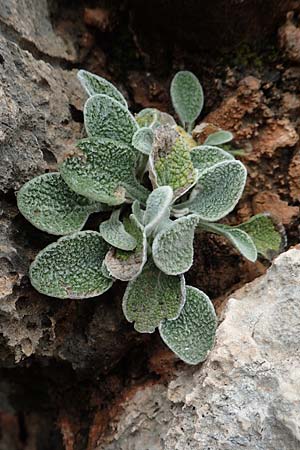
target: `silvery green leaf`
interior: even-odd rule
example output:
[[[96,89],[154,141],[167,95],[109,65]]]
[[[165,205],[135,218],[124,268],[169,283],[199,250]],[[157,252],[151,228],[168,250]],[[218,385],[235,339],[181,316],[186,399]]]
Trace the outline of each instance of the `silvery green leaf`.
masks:
[[[46,295],[58,298],[71,298],[76,299],[93,297],[100,295],[109,289],[113,281],[103,276],[102,271],[102,263],[108,248],[108,246],[98,233],[94,231],[81,231],[65,237],[60,238],[58,241],[49,245],[39,253],[30,268],[30,279],[33,286],[36,290]]]
[[[145,333],[153,333],[155,329],[163,319],[176,319],[180,313],[185,301],[185,284],[183,276],[170,276],[165,274],[156,268],[151,260],[144,267],[140,275],[134,280],[129,282],[123,298],[123,311],[126,318],[129,322],[135,322],[134,327],[138,332]]]
[[[168,185],[173,189],[174,199],[176,199],[188,191],[197,182],[197,172],[192,165],[190,150],[183,137],[181,137],[177,131],[169,126],[162,126],[154,130],[154,141],[151,153],[149,159],[149,174],[153,187],[164,186]]]
[[[137,243],[136,239],[127,232],[123,224],[119,219],[120,213],[120,209],[112,212],[110,219],[101,223],[100,226],[100,233],[103,239],[112,246],[122,250],[130,251],[135,249]]]
[[[182,360],[188,364],[195,365],[205,360],[214,343],[217,321],[216,315],[212,303],[206,294],[194,287],[186,286],[186,302],[179,316],[176,320],[166,320],[162,321],[159,327],[160,335],[167,346]]]
[[[215,146],[224,144],[229,142],[233,139],[233,135],[231,132],[223,130],[219,130],[221,131],[217,131],[209,135],[206,139],[204,143],[204,145],[208,145]]]
[[[207,169],[200,174],[196,188],[191,192],[190,200],[179,206],[183,208],[187,206],[191,212],[198,214],[200,219],[211,222],[219,220],[231,212],[238,202],[243,192],[246,183],[247,171],[243,164],[239,161],[223,161]]]
[[[91,73],[85,70],[79,70],[77,76],[81,84],[90,97],[97,94],[103,94],[108,96],[114,99],[119,102],[125,107],[127,108],[127,103],[124,97],[118,89],[111,83],[105,79],[97,75]]]
[[[72,190],[91,199],[111,205],[117,205],[124,202],[126,190],[124,186],[128,185],[135,189],[140,189],[137,181],[135,177],[135,169],[137,158],[137,152],[130,146],[115,141],[104,139],[89,138],[81,140],[77,145],[82,153],[68,158],[61,164],[60,169],[61,174],[64,180]]]
[[[191,152],[191,156],[192,162],[194,166],[198,171],[199,175],[205,170],[211,167],[220,162],[228,160],[234,160],[234,157],[232,155],[220,148],[208,145],[203,145],[192,148]]]
[[[250,219],[250,220],[238,226],[237,228],[244,231],[250,235],[256,246],[258,253],[262,255],[267,259],[271,259],[275,256],[282,251],[286,243],[286,235],[283,227],[275,223],[271,216],[267,214],[258,214]]]
[[[105,264],[110,275],[114,278],[123,281],[127,281],[135,279],[141,272],[147,260],[147,244],[146,235],[143,227],[137,220],[135,216],[131,214],[128,220],[124,219],[124,223],[125,229],[130,235],[134,237],[137,243],[135,250],[131,251],[126,251],[114,248],[110,249],[105,258]]]
[[[18,208],[25,218],[36,227],[41,230],[54,235],[66,235],[82,229],[90,213],[98,211],[105,210],[106,206],[100,203],[96,203],[72,191],[63,180],[59,173],[48,173],[37,177],[29,181],[19,191],[17,197]]]
[[[204,98],[201,84],[195,75],[188,71],[180,71],[174,77],[171,84],[171,97],[174,108],[180,119],[183,125],[188,124],[193,124],[199,115],[203,107]]]
[[[144,214],[145,212],[142,208],[141,210],[140,202],[137,200],[135,200],[132,205],[132,212],[136,218],[136,220],[141,224],[139,225],[144,225]]]
[[[84,121],[87,134],[92,138],[110,139],[129,144],[131,144],[133,135],[138,128],[138,126],[134,118],[125,106],[107,95],[98,94],[89,98],[85,104],[84,109]]]
[[[221,235],[227,238],[237,249],[245,258],[252,262],[255,262],[257,258],[257,249],[252,239],[249,234],[242,230],[236,227],[231,227],[226,225],[213,223],[205,223],[201,222],[199,226],[204,229],[211,232]]]
[[[193,139],[192,135],[186,131],[185,130],[185,129],[180,126],[176,125],[175,128],[175,129],[184,140],[189,148],[191,150],[197,146],[197,142]]]
[[[140,111],[135,117],[136,122],[138,123],[139,127],[143,128],[146,127],[150,127],[152,128],[153,126],[157,121],[160,113],[158,109],[152,108],[145,108]]]
[[[152,247],[152,253],[153,259],[157,267],[165,273],[169,275],[177,275],[188,271],[192,265],[193,261],[193,242],[195,229],[199,221],[198,216],[193,214],[180,218],[174,221],[157,234],[154,239]]]
[[[142,153],[146,155],[149,155],[151,151],[153,143],[153,131],[148,127],[145,127],[138,129],[133,136],[132,143],[133,147]]]
[[[146,209],[144,215],[144,219],[145,231],[147,235],[151,233],[158,225],[164,218],[169,217],[170,213],[170,206],[172,202],[173,198],[173,192],[171,186],[161,186],[152,191],[147,200],[146,205]]]
[[[174,119],[170,114],[163,112],[159,111],[159,113],[157,121],[157,125],[160,126],[160,125],[165,126],[171,126],[173,127],[177,125],[175,120]]]

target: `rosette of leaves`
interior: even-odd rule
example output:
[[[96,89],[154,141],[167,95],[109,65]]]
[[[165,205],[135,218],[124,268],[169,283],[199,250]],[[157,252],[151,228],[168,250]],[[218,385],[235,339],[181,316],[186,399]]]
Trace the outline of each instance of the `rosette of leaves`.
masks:
[[[108,290],[116,280],[128,282],[122,305],[125,317],[140,333],[153,333],[157,328],[163,340],[178,357],[190,364],[196,364],[204,360],[213,344],[216,327],[216,315],[210,299],[196,287],[186,286],[184,275],[193,264],[193,240],[197,229],[221,235],[228,239],[245,258],[254,262],[259,254],[267,258],[279,252],[284,240],[269,215],[259,215],[240,225],[231,227],[219,222],[234,209],[243,192],[247,174],[245,166],[220,146],[233,138],[230,132],[220,131],[208,138],[204,145],[198,146],[191,136],[191,130],[203,107],[203,90],[197,78],[189,71],[178,72],[171,84],[171,97],[180,125],[168,113],[152,108],[145,109],[133,116],[122,93],[108,81],[86,71],[80,71],[78,76],[89,97],[84,107],[84,123],[87,136],[77,144],[77,150],[63,161],[58,172],[41,175],[26,183],[17,194],[18,207],[27,220],[41,230],[61,237],[41,251],[32,263],[29,272],[32,285],[40,292],[51,297],[81,299],[99,296]],[[99,229],[84,229],[90,213],[99,214]]]

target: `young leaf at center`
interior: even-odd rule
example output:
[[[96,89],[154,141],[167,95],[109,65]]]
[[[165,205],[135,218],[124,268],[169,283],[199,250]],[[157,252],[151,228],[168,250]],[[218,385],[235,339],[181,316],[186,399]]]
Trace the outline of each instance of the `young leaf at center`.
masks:
[[[110,288],[113,281],[102,274],[102,263],[108,248],[107,244],[97,232],[93,231],[82,231],[65,237],[60,238],[58,241],[49,245],[39,253],[30,268],[30,280],[35,289],[46,295],[58,298],[68,298],[79,299],[88,298],[100,295]]]
[[[162,186],[153,190],[149,196],[146,203],[146,209],[143,218],[143,222],[145,226],[145,231],[148,236],[158,225],[164,218],[169,217],[170,213],[170,206],[172,202],[173,198],[173,192],[171,186]]]
[[[144,267],[140,275],[134,280],[129,282],[124,295],[123,304],[123,311],[126,318],[129,322],[135,322],[134,328],[141,333],[152,333],[163,319],[176,319],[178,316],[185,302],[185,284],[183,276],[170,276],[165,274],[155,267],[152,261],[149,261]]]
[[[152,150],[149,159],[149,176],[154,188],[160,186],[167,185],[173,188],[174,200],[181,196],[191,188],[197,182],[197,172],[193,166],[189,147],[185,140],[175,129],[168,126],[161,126],[154,131],[154,140]]]
[[[166,320],[162,321],[159,327],[160,335],[165,343],[180,359],[189,364],[195,365],[205,360],[213,345],[217,322],[215,311],[210,299],[202,292],[196,288],[190,286],[186,286],[186,302],[178,318],[174,320]]]

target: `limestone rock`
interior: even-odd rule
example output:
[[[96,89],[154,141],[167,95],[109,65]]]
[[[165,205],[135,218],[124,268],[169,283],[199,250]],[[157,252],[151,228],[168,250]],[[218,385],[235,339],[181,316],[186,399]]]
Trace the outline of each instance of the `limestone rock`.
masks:
[[[221,323],[218,329],[215,347],[202,367],[192,368],[187,367],[179,372],[166,388],[155,385],[149,394],[149,386],[142,392],[137,392],[127,404],[115,429],[115,441],[98,446],[96,450],[131,450],[141,448],[145,450],[235,450],[239,448],[247,450],[300,450],[300,349],[299,345],[300,325],[300,248],[294,248],[279,256],[266,274],[235,293],[229,300]],[[158,404],[154,412],[151,407],[156,398]]]

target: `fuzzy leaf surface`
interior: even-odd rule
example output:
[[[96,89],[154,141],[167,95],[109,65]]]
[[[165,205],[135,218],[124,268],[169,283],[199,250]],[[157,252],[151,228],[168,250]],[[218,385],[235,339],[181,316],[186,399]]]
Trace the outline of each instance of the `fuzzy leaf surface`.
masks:
[[[270,215],[264,214],[258,214],[250,219],[250,220],[236,227],[244,231],[249,234],[254,242],[259,253],[268,259],[271,259],[283,250],[286,242],[286,237],[285,232],[282,226],[281,227],[275,224]]]
[[[33,286],[36,290],[46,295],[58,298],[71,298],[76,299],[93,297],[100,295],[110,288],[113,281],[105,277],[102,272],[102,263],[108,248],[108,246],[99,233],[92,231],[81,231],[69,236],[63,237],[56,242],[49,245],[39,253],[30,268],[30,279]]]
[[[158,110],[154,108],[143,108],[135,117],[135,119],[140,128],[148,127],[152,128],[157,121],[159,116],[159,110]]]
[[[194,287],[186,286],[186,302],[178,318],[174,320],[166,320],[162,321],[159,327],[160,335],[167,346],[182,360],[188,364],[195,365],[205,360],[213,345],[217,322],[216,316],[213,305],[206,294]]]
[[[78,146],[82,154],[67,158],[60,166],[60,171],[64,180],[72,190],[91,199],[111,205],[117,205],[123,203],[125,199],[125,184],[133,187],[139,186],[135,177],[135,169],[137,158],[137,153],[131,146],[110,140],[104,139],[94,139],[88,138],[80,141]],[[142,186],[141,189],[145,190]]]
[[[192,73],[188,71],[180,71],[174,77],[171,84],[171,97],[174,108],[180,119],[183,124],[192,124],[199,115],[203,107],[204,98],[202,86],[196,76]]]
[[[119,102],[125,107],[127,108],[127,103],[124,97],[118,89],[111,83],[105,79],[97,75],[91,73],[85,70],[79,70],[77,76],[81,84],[90,97],[97,94],[103,94],[108,96],[114,99]]]
[[[136,219],[140,224],[140,225],[144,225],[144,215],[145,211],[141,208],[140,202],[137,200],[135,200],[132,205],[132,212]]]
[[[133,147],[142,153],[146,155],[149,155],[152,149],[153,141],[153,131],[148,127],[145,127],[138,129],[133,136],[132,143]]]
[[[54,235],[66,235],[82,229],[90,213],[97,211],[105,210],[106,206],[100,203],[96,203],[72,191],[64,181],[59,173],[48,173],[32,179],[23,186],[18,193],[17,198],[18,207],[23,216],[38,229]]]
[[[217,131],[209,135],[206,139],[204,143],[204,145],[208,145],[215,146],[224,144],[229,142],[233,139],[233,135],[231,132],[223,130],[219,130],[221,131]]]
[[[89,98],[85,104],[84,109],[84,120],[86,131],[89,137],[95,138],[99,137],[114,140],[128,144],[131,144],[133,136],[138,127],[138,126],[134,118],[125,106],[107,95],[98,94]]]
[[[193,214],[179,218],[174,221],[159,232],[154,239],[152,247],[152,253],[153,259],[157,267],[165,273],[169,275],[177,275],[188,271],[192,265],[193,261],[193,242],[195,229],[199,221],[198,216]]]
[[[119,249],[129,251],[134,250],[137,244],[136,239],[127,232],[123,224],[119,219],[120,213],[120,209],[112,212],[110,219],[101,223],[100,226],[100,233],[104,240],[111,245]]]
[[[173,198],[173,192],[171,186],[161,186],[152,191],[147,200],[146,204],[146,208],[143,219],[145,227],[146,234],[150,234],[165,217],[169,217],[170,211],[170,206],[172,202]]]
[[[257,258],[257,249],[250,235],[243,230],[236,227],[232,227],[225,225],[221,224],[209,223],[201,223],[199,227],[206,230],[223,236],[227,238],[237,249],[245,258],[252,262],[255,262]]]
[[[135,238],[137,244],[135,249],[132,251],[126,251],[115,248],[110,249],[105,258],[105,264],[109,274],[114,278],[124,281],[129,281],[135,279],[141,272],[147,260],[147,242],[144,228],[137,220],[133,213],[128,220],[124,219],[124,226],[126,231]]]
[[[200,174],[197,185],[191,195],[190,199],[186,204],[189,208],[191,212],[198,214],[200,219],[213,222],[221,219],[234,209],[242,194],[246,183],[247,171],[243,164],[239,161],[224,161],[209,168]],[[186,206],[182,203],[181,207]]]
[[[191,188],[196,183],[197,177],[197,172],[193,166],[189,147],[185,141],[174,128],[167,126],[162,126],[155,130],[153,147],[149,159],[149,175],[154,189],[155,187],[169,185],[173,190],[175,200]]]
[[[152,333],[163,319],[174,319],[178,317],[185,301],[185,284],[183,276],[169,276],[158,270],[151,260],[144,267],[140,275],[134,280],[129,282],[123,298],[123,311],[126,318],[129,322],[135,322],[134,327],[138,332],[145,333]]]
[[[233,156],[227,152],[220,148],[208,145],[203,145],[195,147],[191,150],[191,157],[193,165],[198,171],[199,175],[204,171],[209,168],[220,162],[231,160],[235,160]]]

